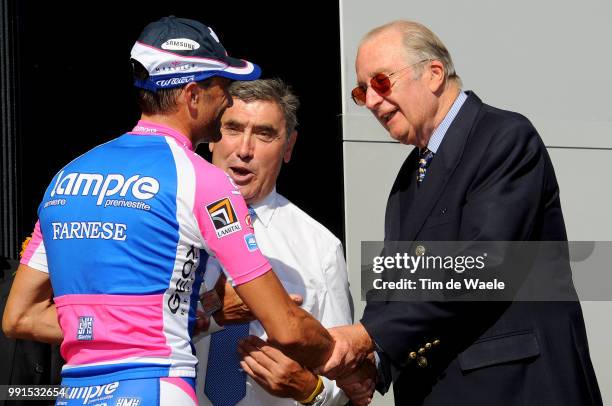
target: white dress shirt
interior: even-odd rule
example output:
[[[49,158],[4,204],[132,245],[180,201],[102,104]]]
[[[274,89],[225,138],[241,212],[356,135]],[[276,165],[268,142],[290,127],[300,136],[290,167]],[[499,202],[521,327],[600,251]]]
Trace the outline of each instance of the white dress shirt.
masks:
[[[302,295],[304,302],[301,307],[310,313],[326,327],[352,324],[352,304],[348,284],[346,266],[341,243],[332,233],[284,197],[273,190],[264,200],[250,206],[257,212],[253,225],[258,246],[269,261],[274,271],[288,292]],[[291,399],[272,397],[247,375],[246,396],[236,405],[241,406],[292,406],[300,404]],[[204,386],[208,356],[210,336],[202,336],[194,340],[198,361],[197,393],[200,405],[212,405],[204,393]],[[323,378],[324,382],[323,400],[322,405],[343,405],[349,400],[333,381]],[[220,272],[219,262],[212,258],[208,260],[205,276],[205,284],[209,289],[213,287]],[[266,334],[259,322],[250,322],[250,334],[266,339]]]

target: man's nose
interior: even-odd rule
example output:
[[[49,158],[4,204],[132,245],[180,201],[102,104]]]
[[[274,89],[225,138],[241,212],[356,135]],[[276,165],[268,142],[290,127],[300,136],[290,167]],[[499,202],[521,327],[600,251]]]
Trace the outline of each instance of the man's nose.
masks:
[[[246,159],[252,157],[254,147],[252,138],[250,132],[244,132],[241,137],[239,146],[238,151],[238,156],[242,159]]]
[[[371,87],[366,88],[366,102],[365,104],[368,109],[373,110],[376,106],[382,102],[383,98],[382,96]]]

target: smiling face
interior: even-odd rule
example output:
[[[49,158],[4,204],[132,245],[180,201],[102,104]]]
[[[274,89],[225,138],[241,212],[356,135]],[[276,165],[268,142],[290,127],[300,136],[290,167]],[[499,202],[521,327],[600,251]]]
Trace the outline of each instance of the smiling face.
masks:
[[[437,98],[431,85],[431,77],[429,67],[431,62],[425,61],[419,66],[409,67],[397,74],[390,77],[393,87],[385,94],[379,94],[370,85],[371,78],[378,73],[383,73],[387,75],[400,70],[417,61],[409,61],[403,46],[401,33],[396,30],[387,30],[365,41],[359,49],[356,61],[357,84],[366,88],[366,106],[389,133],[391,137],[402,143],[416,145],[420,147],[425,147],[435,128],[434,119],[437,109]],[[423,67],[420,78],[414,79],[414,70],[418,67]]]
[[[239,99],[234,99],[232,107],[226,109],[221,119],[221,130],[222,138],[218,142],[209,145],[212,154],[212,163],[227,172],[237,185],[247,203],[257,203],[267,196],[274,188],[283,161],[289,162],[297,135],[295,131],[288,139],[286,135],[286,124],[285,119],[278,105],[271,101],[259,100],[246,103]]]

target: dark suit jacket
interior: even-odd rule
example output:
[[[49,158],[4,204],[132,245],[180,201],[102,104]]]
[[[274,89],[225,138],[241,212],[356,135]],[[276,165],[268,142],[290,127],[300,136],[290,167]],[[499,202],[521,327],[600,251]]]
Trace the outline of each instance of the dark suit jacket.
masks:
[[[602,401],[590,358],[581,307],[578,301],[532,302],[374,302],[369,299],[362,322],[380,350],[383,381],[377,388],[384,390],[393,378],[396,405],[601,405]],[[385,241],[563,241],[567,239],[560,203],[558,186],[550,159],[541,139],[529,121],[519,114],[500,110],[484,104],[475,94],[468,92],[468,98],[451,125],[420,186],[416,189],[417,148],[413,150],[400,170],[389,197],[385,223]],[[421,368],[409,359],[409,353],[438,338],[441,343],[428,352],[429,367]],[[562,289],[574,294],[568,266],[545,266],[555,280],[564,281]],[[556,254],[536,259],[541,265],[558,259]],[[535,266],[530,272],[539,272]]]

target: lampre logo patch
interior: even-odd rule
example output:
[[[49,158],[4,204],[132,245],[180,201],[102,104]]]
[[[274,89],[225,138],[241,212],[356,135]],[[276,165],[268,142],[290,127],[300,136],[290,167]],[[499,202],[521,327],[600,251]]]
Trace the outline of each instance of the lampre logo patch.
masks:
[[[152,177],[137,175],[133,175],[127,179],[121,174],[79,173],[75,172],[64,175],[64,171],[60,171],[55,184],[50,194],[51,197],[60,196],[98,196],[96,204],[101,206],[105,198],[119,194],[120,197],[125,197],[129,190],[137,200],[147,200],[153,198],[160,191],[160,185],[158,180]]]
[[[227,236],[242,229],[241,225],[236,215],[236,213],[229,198],[224,198],[214,202],[206,206],[209,215],[214,225],[217,237],[220,238]]]
[[[79,316],[79,325],[77,333],[77,340],[93,340],[93,328],[94,318],[91,316]]]

